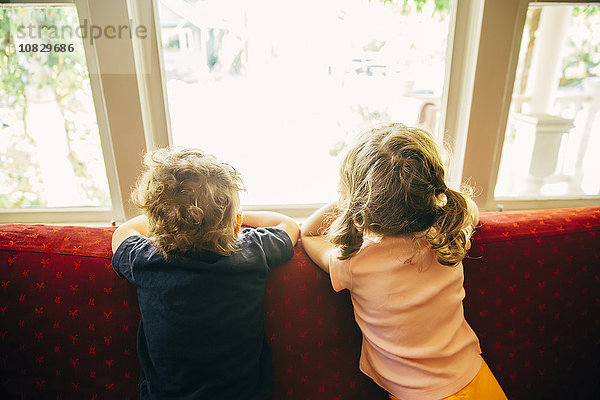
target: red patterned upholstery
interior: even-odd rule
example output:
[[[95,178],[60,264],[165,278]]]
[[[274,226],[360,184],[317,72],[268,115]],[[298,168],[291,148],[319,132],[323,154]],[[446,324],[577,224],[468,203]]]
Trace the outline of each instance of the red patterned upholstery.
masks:
[[[465,306],[467,318],[480,337],[484,356],[510,399],[537,399],[556,398],[583,399],[600,398],[600,386],[596,378],[600,365],[600,211],[600,207],[519,213],[483,213],[470,256],[465,262],[467,296]],[[3,225],[0,231],[0,399],[136,399],[139,370],[136,354],[136,332],[139,316],[134,288],[116,276],[110,267],[110,238],[113,228],[58,227],[35,225]],[[309,260],[299,243],[294,259],[270,272],[265,297],[266,333],[271,345],[276,373],[276,383],[272,399],[326,400],[387,399],[386,393],[358,371],[361,335],[354,321],[348,292],[334,293],[328,278]]]
[[[466,290],[465,311],[467,319],[480,338],[484,357],[510,399],[600,399],[600,382],[597,377],[600,370],[600,208],[572,209],[509,213],[492,213],[481,216],[482,223],[465,265],[465,284]]]
[[[272,270],[268,279],[265,297],[265,327],[273,355],[273,363],[276,374],[276,383],[271,399],[275,400],[284,399],[337,399],[341,400],[358,399],[376,399],[389,400],[387,393],[359,371],[358,366],[361,342],[361,333],[354,320],[351,302],[348,291],[337,293],[333,291],[328,275],[323,272],[310,260],[301,246],[301,242],[296,246],[294,258],[289,262]]]
[[[17,225],[4,225],[0,230],[0,364],[0,399],[92,399],[97,398],[136,399],[139,368],[136,352],[136,336],[139,314],[135,289],[115,275],[111,267],[110,239],[113,229]]]

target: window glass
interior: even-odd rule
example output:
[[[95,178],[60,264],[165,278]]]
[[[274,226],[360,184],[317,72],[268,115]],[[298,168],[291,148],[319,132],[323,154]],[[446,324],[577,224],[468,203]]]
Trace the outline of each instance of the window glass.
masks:
[[[495,194],[496,198],[545,198],[578,197],[600,194],[600,134],[600,18],[600,5],[541,5],[532,4],[529,8],[521,45],[516,78]]]
[[[110,206],[111,203],[82,40],[75,6],[21,6],[13,4],[2,4],[0,11],[0,209],[99,206]]]
[[[438,129],[439,105],[443,88],[450,5],[448,0],[404,0],[284,1],[158,0],[163,57],[173,141],[175,145],[197,147],[214,154],[238,168],[244,176],[247,190],[242,199],[244,204],[292,204],[326,202],[335,197],[340,157],[357,132],[377,123],[394,121],[423,126],[433,132]]]

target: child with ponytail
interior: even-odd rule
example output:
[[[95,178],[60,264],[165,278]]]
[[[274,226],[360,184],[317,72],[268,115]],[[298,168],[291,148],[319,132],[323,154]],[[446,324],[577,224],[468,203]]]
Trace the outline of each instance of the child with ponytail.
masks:
[[[340,167],[339,200],[322,208],[306,220],[302,227],[303,246],[313,261],[330,275],[334,291],[350,290],[356,320],[363,334],[360,367],[362,371],[390,393],[390,399],[409,400],[470,399],[500,400],[507,398],[481,356],[478,338],[465,320],[462,302],[464,297],[462,260],[470,246],[470,238],[478,219],[477,207],[468,195],[446,187],[442,161],[432,136],[423,130],[398,124],[390,124],[366,132],[349,151]]]

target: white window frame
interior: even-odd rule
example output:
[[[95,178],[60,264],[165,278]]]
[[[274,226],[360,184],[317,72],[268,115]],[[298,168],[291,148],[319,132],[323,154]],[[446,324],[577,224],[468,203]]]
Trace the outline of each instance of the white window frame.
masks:
[[[164,113],[160,112],[162,126],[167,128],[154,131],[153,140],[171,145],[173,143],[171,134],[164,76],[162,56],[162,43],[160,37],[160,24],[158,19],[157,6],[158,0],[128,0],[132,3],[139,4],[148,1],[152,2],[152,12],[154,21],[152,25],[155,30],[153,34],[158,39],[153,42],[159,44],[157,49],[152,49],[153,54],[158,54],[160,58],[152,58],[153,61],[157,61],[160,74],[152,74],[145,82],[145,89],[154,103],[158,107],[162,100]],[[462,58],[451,70],[449,61],[446,66],[446,88],[451,71],[457,74],[464,69],[460,66],[470,62],[462,54],[465,43],[472,44],[472,38],[465,35],[463,25],[474,18],[473,13],[469,8],[476,8],[470,3],[478,3],[484,0],[451,0],[452,6],[452,11],[449,24],[451,32],[456,29],[458,38],[448,44],[447,54],[453,60],[457,57],[454,53],[459,54]],[[294,218],[301,220],[306,218],[325,204],[321,203],[313,203],[309,204],[274,204],[252,205],[241,205],[246,210],[266,210],[280,212]],[[455,110],[462,110],[456,106],[447,112],[444,106],[454,104],[452,100],[460,98],[468,101],[468,96],[463,95],[464,88],[459,89],[455,88],[458,93],[448,96],[448,89],[445,89],[442,97],[441,120],[447,119],[445,126],[453,124],[460,124],[455,115],[461,116],[464,114],[455,114]],[[463,6],[459,7],[461,3],[467,4],[467,9]],[[460,81],[468,82],[468,76]],[[457,14],[457,9],[463,10]],[[152,108],[155,113],[158,108]],[[162,118],[166,119],[164,123]]]
[[[135,38],[117,41],[101,38],[92,45],[84,41],[91,84],[113,208],[83,208],[0,211],[0,223],[19,222],[23,223],[44,222],[56,223],[83,222],[106,223],[125,220],[139,213],[129,202],[130,191],[142,169],[142,156],[147,151],[171,145],[172,140],[162,60],[162,50],[156,0],[19,0],[19,4],[32,3],[47,4],[75,4],[81,21],[85,19],[97,25],[122,24],[145,25],[150,40]],[[600,204],[600,197],[561,199],[507,200],[500,202],[493,197],[500,160],[526,13],[531,0],[454,0],[452,4],[445,89],[441,102],[441,128],[444,133],[444,142],[451,145],[454,160],[449,172],[449,180],[455,187],[465,180],[476,187],[476,200],[482,210],[496,210],[501,202],[505,210],[584,206]],[[248,210],[263,209],[278,211],[296,218],[305,218],[322,204],[306,204],[284,205],[269,204],[243,207]],[[116,61],[124,70],[136,72],[116,74],[110,71]],[[542,3],[589,4],[581,1],[555,0]]]
[[[451,73],[452,79],[449,85],[449,97],[445,128],[447,141],[454,143],[453,150],[457,160],[463,160],[454,165],[450,172],[452,183],[456,186],[461,182],[467,182],[474,186],[478,205],[483,211],[538,209],[600,205],[600,196],[574,196],[562,198],[510,199],[496,199],[494,194],[498,173],[518,61],[518,57],[528,6],[534,3],[542,5],[556,3],[583,5],[593,3],[569,0],[552,0],[542,2],[523,0],[458,0],[458,11],[462,16],[464,25],[460,24],[460,14],[457,22],[454,40],[463,40],[462,45],[454,46],[451,67],[467,66],[467,72]]]
[[[482,211],[537,209],[596,205],[600,204],[600,196],[576,197],[555,199],[543,198],[528,200],[497,200],[493,195],[497,177],[518,60],[518,55],[528,7],[534,0],[454,0],[452,5],[444,91],[441,101],[441,130],[444,134],[443,141],[451,149],[453,161],[448,172],[450,183],[457,188],[463,181],[475,186],[476,200]],[[267,209],[282,212],[297,218],[304,218],[323,204],[306,204],[284,205],[270,204],[246,207],[246,209]],[[586,2],[567,0],[552,0],[544,3],[561,3],[586,4]],[[151,81],[150,86],[161,87],[164,102],[164,83]],[[160,37],[159,23],[156,19],[154,26],[157,31],[156,36]],[[157,0],[153,0],[153,9],[157,8]],[[169,138],[163,139],[172,142],[169,132]]]
[[[129,201],[130,190],[134,186],[142,164],[142,157],[145,152],[161,145],[167,145],[169,141],[161,143],[154,141],[145,132],[153,132],[147,125],[142,112],[142,103],[146,103],[140,83],[145,79],[141,74],[132,72],[140,69],[134,58],[133,41],[128,39],[114,40],[100,37],[91,45],[87,39],[83,41],[107,176],[112,203],[112,207],[84,207],[0,210],[0,223],[94,223],[109,224],[113,221],[122,221],[138,213]],[[129,25],[128,3],[121,0],[18,0],[15,4],[63,5],[75,4],[80,22],[87,20],[88,24],[95,24],[100,26],[115,25]],[[115,62],[120,66],[115,69]]]

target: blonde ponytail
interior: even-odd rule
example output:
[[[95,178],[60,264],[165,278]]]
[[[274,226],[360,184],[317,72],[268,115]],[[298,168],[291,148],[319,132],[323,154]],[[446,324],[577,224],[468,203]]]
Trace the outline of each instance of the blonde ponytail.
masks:
[[[470,188],[462,188],[467,194],[447,188],[444,192],[446,199],[445,204],[441,206],[436,219],[424,236],[429,243],[432,249],[436,254],[437,259],[440,264],[450,266],[456,265],[465,257],[467,250],[467,244],[472,234],[476,217],[475,206],[470,197]]]
[[[338,217],[332,224],[329,230],[328,235],[329,240],[334,244],[340,246],[340,255],[339,260],[348,259],[357,253],[363,244],[363,231],[357,227],[355,219],[350,210],[346,210],[343,214]]]

